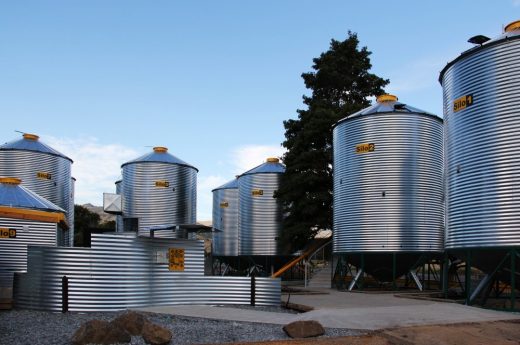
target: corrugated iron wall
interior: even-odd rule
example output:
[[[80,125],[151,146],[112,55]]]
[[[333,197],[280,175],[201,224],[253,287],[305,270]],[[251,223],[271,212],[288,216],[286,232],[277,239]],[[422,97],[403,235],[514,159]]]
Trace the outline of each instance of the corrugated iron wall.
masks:
[[[119,310],[136,307],[185,304],[250,304],[251,279],[244,277],[226,277],[204,276],[204,254],[203,241],[179,240],[159,238],[143,238],[130,234],[92,234],[92,248],[57,248],[29,247],[28,273],[16,275],[16,307],[42,310],[61,311],[62,278],[65,274],[69,279],[69,310],[78,312]],[[256,278],[256,305],[278,305],[280,301],[280,279]],[[169,271],[167,260],[165,256],[169,248],[181,248],[185,250],[185,268],[183,272]]]
[[[16,238],[0,238],[0,270],[6,274],[0,274],[0,282],[0,286],[5,287],[12,287],[12,272],[21,272],[26,270],[27,264],[27,245],[50,246],[56,246],[57,242],[57,224],[51,223],[5,218],[0,218],[0,228],[8,228],[17,230]],[[5,279],[1,278],[2,277],[8,277]]]

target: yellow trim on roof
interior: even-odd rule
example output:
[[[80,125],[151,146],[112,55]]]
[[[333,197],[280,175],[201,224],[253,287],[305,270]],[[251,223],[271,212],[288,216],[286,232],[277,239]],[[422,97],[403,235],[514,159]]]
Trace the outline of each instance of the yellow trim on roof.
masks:
[[[68,225],[64,214],[60,212],[52,212],[37,210],[22,209],[2,206],[0,206],[0,217],[4,217],[18,219],[22,219],[38,221],[55,223],[59,223],[62,228],[68,229],[70,225]]]
[[[278,163],[279,161],[279,159],[274,157],[268,157],[266,161],[270,163]]]
[[[388,94],[385,94],[378,96],[376,100],[378,103],[389,102],[394,102],[398,100],[398,97],[394,95]]]
[[[169,150],[168,149],[167,147],[158,146],[153,148],[154,152],[159,153],[165,153]]]
[[[518,20],[513,22],[512,22],[505,26],[504,31],[505,32],[509,32],[514,31],[520,29],[520,20]]]
[[[0,183],[8,184],[19,185],[22,181],[20,178],[12,177],[0,177]]]
[[[25,133],[24,132],[23,137],[24,139],[36,141],[39,139],[39,136],[35,134]]]

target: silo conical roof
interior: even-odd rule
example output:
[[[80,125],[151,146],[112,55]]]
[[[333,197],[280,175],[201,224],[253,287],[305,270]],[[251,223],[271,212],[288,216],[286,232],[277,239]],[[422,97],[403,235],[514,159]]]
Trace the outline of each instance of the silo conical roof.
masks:
[[[254,174],[265,173],[284,173],[286,169],[284,165],[280,163],[278,158],[267,158],[266,162],[248,171],[247,171],[240,175],[241,176]]]
[[[232,180],[212,190],[212,192],[217,190],[228,189],[234,189],[238,188],[238,179],[236,178]]]
[[[41,210],[51,212],[65,212],[64,210],[53,203],[20,185],[21,180],[16,178],[0,177],[0,206],[25,209]]]
[[[74,162],[70,158],[40,141],[38,136],[34,134],[24,133],[22,139],[18,139],[4,144],[0,146],[0,150],[13,150],[26,151],[39,152],[55,156],[63,157],[71,162]]]
[[[438,117],[437,115],[428,112],[411,106],[404,103],[399,102],[397,97],[393,95],[385,94],[378,97],[376,102],[372,105],[342,119],[337,122],[334,127],[340,123],[346,120],[350,119],[354,117],[363,116],[381,113],[408,113],[421,114]]]
[[[184,161],[173,155],[167,152],[169,150],[165,147],[154,147],[152,152],[143,155],[135,159],[122,164],[121,168],[128,164],[143,163],[149,163],[147,162],[156,163],[162,163],[179,165],[183,166],[190,167],[198,171],[198,169]]]

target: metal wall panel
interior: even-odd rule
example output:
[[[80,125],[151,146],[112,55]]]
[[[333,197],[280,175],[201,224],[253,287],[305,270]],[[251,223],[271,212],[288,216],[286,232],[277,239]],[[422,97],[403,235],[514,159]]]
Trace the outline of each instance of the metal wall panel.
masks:
[[[16,238],[0,238],[0,271],[9,272],[22,272],[27,270],[27,249],[28,245],[48,246],[57,246],[57,231],[63,231],[57,229],[57,225],[53,223],[38,222],[29,220],[24,220],[5,218],[0,218],[0,228],[11,228],[17,230]],[[0,285],[0,286],[11,287],[6,285]]]
[[[17,274],[15,297],[17,307],[53,311],[61,311],[61,281],[63,274],[69,278],[69,311],[107,311],[156,305],[197,304],[250,304],[251,278],[204,276],[204,254],[203,241],[189,241],[149,238],[140,238],[130,234],[93,234],[92,248],[55,248],[29,247],[28,274]],[[280,279],[256,278],[257,305],[278,305],[280,301]],[[156,253],[165,253],[170,248],[185,248],[185,272],[168,271],[168,263],[158,262]]]
[[[518,135],[520,131],[520,30],[502,35],[497,39],[464,53],[446,67],[441,74],[441,81],[443,88],[446,150],[446,214],[447,220],[446,249],[509,246],[520,246],[520,232],[517,227],[520,222],[520,196],[518,187],[520,182],[520,142]],[[456,100],[471,95],[473,104],[457,111],[454,108]]]
[[[9,176],[21,178],[23,186],[52,202],[67,212],[67,221],[70,227],[70,232],[66,234],[65,245],[72,246],[74,234],[74,214],[73,210],[74,206],[73,195],[71,198],[71,193],[73,193],[73,187],[71,183],[71,161],[62,156],[41,152],[29,151],[14,149],[5,149],[0,146],[0,176]],[[39,172],[51,174],[49,179],[38,177]]]
[[[239,188],[239,213],[238,217],[239,231],[239,249],[240,255],[281,255],[288,254],[282,252],[278,244],[278,239],[282,230],[282,211],[281,206],[274,197],[274,193],[278,190],[280,181],[280,173],[257,173],[242,175],[238,178]],[[255,189],[263,192],[260,194],[254,194]]]
[[[443,167],[442,120],[436,116],[400,110],[348,117],[337,124],[333,131],[333,235],[333,249],[334,253],[359,252],[427,252],[443,250],[443,202],[442,171]],[[357,150],[360,144],[373,144],[375,148],[373,152],[358,153]],[[404,109],[405,105],[400,104],[396,109]]]
[[[213,228],[220,231],[214,232],[213,241],[213,255],[222,256],[239,256],[238,241],[239,234],[238,231],[238,183],[235,188],[217,189],[213,190]]]
[[[192,224],[196,223],[196,190],[197,170],[192,167],[166,163],[150,162],[138,162],[123,165],[123,180],[121,190],[123,197],[123,218],[138,218],[138,228],[139,234],[146,235],[150,234],[144,229],[155,226],[164,225]],[[168,187],[156,187],[156,181],[168,181]]]

